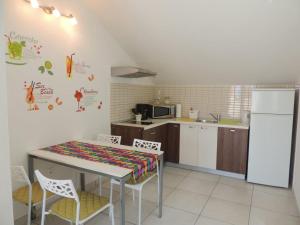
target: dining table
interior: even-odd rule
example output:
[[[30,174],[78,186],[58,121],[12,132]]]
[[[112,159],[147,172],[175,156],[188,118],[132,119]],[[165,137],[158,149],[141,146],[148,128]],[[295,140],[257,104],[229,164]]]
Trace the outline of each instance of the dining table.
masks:
[[[160,151],[144,149],[131,146],[127,146],[123,145],[106,143],[93,140],[81,139],[73,140],[59,144],[38,149],[28,152],[28,172],[31,182],[34,182],[34,164],[35,160],[40,160],[49,162],[78,170],[80,171],[80,187],[83,192],[85,189],[85,173],[89,173],[107,177],[111,179],[114,179],[120,182],[120,224],[125,225],[125,184],[130,179],[136,179],[140,176],[147,174],[147,171],[154,170],[158,159],[159,165],[159,191],[158,218],[162,217],[163,170],[164,160],[164,152]]]

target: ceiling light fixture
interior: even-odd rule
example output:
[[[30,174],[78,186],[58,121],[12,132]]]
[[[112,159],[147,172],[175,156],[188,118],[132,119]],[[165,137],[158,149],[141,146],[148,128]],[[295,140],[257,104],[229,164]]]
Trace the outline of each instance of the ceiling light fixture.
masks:
[[[30,3],[33,9],[34,8],[36,8],[34,9],[39,8],[39,4],[37,0],[30,0]]]
[[[25,2],[30,3],[33,8],[39,8],[43,10],[46,14],[50,14],[56,17],[64,17],[69,19],[71,25],[77,25],[78,23],[77,19],[71,14],[69,15],[62,13],[56,8],[52,6],[40,5],[38,1],[36,0],[24,0]]]
[[[52,14],[56,17],[60,17],[61,15],[61,14],[58,9],[54,8],[54,11],[53,9]]]
[[[73,26],[78,24],[78,22],[76,18],[72,15],[71,14],[70,21],[71,25],[73,25]]]
[[[53,10],[52,7],[44,6],[40,6],[41,9],[47,14],[52,14]]]

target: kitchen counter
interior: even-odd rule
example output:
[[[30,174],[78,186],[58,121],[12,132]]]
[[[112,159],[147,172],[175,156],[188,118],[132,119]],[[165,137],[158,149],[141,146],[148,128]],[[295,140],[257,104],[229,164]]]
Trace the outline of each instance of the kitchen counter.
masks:
[[[111,124],[116,125],[123,126],[138,127],[142,128],[145,130],[151,129],[165,124],[172,123],[183,124],[198,125],[202,125],[216,127],[234,128],[239,129],[249,129],[249,124],[236,123],[232,123],[228,120],[221,121],[220,123],[209,123],[197,122],[194,120],[187,118],[174,118],[170,119],[151,119],[143,121],[145,122],[151,122],[153,123],[149,125],[135,124],[131,123],[127,121],[121,122],[114,122]]]

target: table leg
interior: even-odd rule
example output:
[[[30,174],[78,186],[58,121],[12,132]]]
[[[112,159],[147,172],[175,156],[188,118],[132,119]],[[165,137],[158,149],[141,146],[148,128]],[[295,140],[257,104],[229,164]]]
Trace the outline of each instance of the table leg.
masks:
[[[125,225],[125,180],[123,179],[121,180],[120,181],[120,198],[121,202],[120,207],[121,207],[120,212],[120,219],[121,217],[120,225]]]
[[[163,176],[164,164],[164,160],[162,156],[160,160],[159,177],[160,175],[159,182],[160,180],[159,185],[159,218],[163,217],[162,216],[163,194]]]
[[[85,191],[85,174],[84,173],[80,173],[80,183],[81,191]]]
[[[30,182],[33,183],[34,181],[34,159],[33,157],[29,155],[28,158],[28,174]],[[31,220],[35,220],[37,216],[36,215],[36,208],[31,205]]]
[[[34,162],[33,156],[32,158],[29,154],[28,159],[28,175],[31,183],[35,182],[34,181],[34,164],[33,160]]]

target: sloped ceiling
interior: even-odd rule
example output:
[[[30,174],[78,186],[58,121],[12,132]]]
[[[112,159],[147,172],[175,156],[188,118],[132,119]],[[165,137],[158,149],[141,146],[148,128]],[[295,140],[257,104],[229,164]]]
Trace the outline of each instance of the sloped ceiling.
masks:
[[[139,65],[158,72],[159,76],[155,79],[158,84],[256,84],[293,83],[299,80],[300,74],[300,0],[294,0],[84,0],[99,16],[101,22],[134,60]]]

